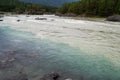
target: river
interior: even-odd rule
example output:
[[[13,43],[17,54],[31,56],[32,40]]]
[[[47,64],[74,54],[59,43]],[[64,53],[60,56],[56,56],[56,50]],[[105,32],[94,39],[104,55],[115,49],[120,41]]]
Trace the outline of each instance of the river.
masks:
[[[30,80],[38,80],[45,74],[52,72],[58,72],[65,76],[63,77],[65,78],[71,78],[74,80],[120,80],[120,58],[120,23],[115,22],[115,23],[111,22],[95,20],[94,21],[86,20],[76,20],[71,18],[57,17],[59,16],[49,15],[28,15],[30,16],[22,15],[15,15],[11,16],[6,16],[2,19],[5,21],[1,22],[0,23],[0,79],[3,80],[9,79],[10,77],[15,75],[19,73],[21,71],[27,75],[29,79]],[[42,18],[46,18],[46,20],[35,20],[36,17]],[[21,21],[16,21],[19,20]]]

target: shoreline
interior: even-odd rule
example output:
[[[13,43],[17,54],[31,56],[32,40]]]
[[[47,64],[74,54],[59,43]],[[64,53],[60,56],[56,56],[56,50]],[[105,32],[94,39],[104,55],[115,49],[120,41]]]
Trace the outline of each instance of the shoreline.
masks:
[[[98,17],[98,16],[79,16],[79,15],[78,16],[57,15],[57,14],[42,14],[40,15],[41,16],[41,15],[54,15],[54,16],[62,17],[62,18],[67,18],[67,19],[75,19],[75,20],[87,20],[87,21],[95,21],[95,22],[113,22],[113,23],[118,23],[113,21],[108,21],[106,20],[107,19],[107,17]],[[26,16],[36,16],[36,14],[15,14],[15,13],[11,13],[11,12],[3,12],[3,14],[0,14],[0,16],[4,16],[4,15],[11,16],[12,15],[14,16],[14,15],[18,15],[19,16],[19,15],[26,15]],[[39,16],[39,15],[38,16]]]
[[[115,24],[113,23],[118,23],[120,22],[107,21],[105,17],[87,17],[75,16],[76,17],[70,16],[61,16],[54,14],[45,14],[39,15],[25,14],[16,14],[9,13],[5,14],[0,14],[0,16],[15,16],[24,15],[29,17],[32,16],[42,16],[46,15],[51,16],[51,15],[63,18],[68,19],[80,20],[91,21],[99,22],[110,23],[108,22]]]

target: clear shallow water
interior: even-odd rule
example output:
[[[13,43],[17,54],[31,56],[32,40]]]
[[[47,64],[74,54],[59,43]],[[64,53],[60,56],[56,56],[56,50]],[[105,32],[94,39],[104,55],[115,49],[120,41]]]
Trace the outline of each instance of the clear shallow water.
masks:
[[[0,78],[1,80],[5,80],[5,79],[15,75],[19,73],[21,70],[27,75],[30,80],[37,80],[45,74],[48,73],[55,71],[56,72],[60,72],[63,76],[68,78],[69,77],[73,79],[74,80],[115,80],[120,80],[120,75],[119,77],[120,72],[120,68],[119,66],[115,66],[108,58],[107,60],[106,56],[102,55],[93,55],[83,52],[78,48],[70,47],[69,45],[61,43],[53,42],[46,39],[36,39],[34,38],[34,34],[21,31],[18,31],[5,26],[1,26],[0,29]]]

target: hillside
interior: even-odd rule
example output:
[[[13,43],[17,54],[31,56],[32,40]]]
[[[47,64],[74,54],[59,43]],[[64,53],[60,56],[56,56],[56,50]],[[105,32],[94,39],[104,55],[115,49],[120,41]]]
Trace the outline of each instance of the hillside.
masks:
[[[78,1],[80,0],[19,0],[22,1],[32,3],[45,5],[48,6],[54,6],[58,7],[64,4],[64,3],[68,3]]]
[[[32,14],[40,14],[45,13],[48,12],[46,13],[50,12],[50,13],[55,11],[57,9],[54,7],[41,5],[39,4],[40,5],[36,4],[22,2],[18,0],[0,0],[0,12],[11,12],[23,14],[24,13],[25,13],[29,14],[27,13]]]
[[[117,14],[120,14],[120,0],[80,0],[82,1],[66,4],[64,4],[58,11],[63,14],[72,13],[77,15],[81,15],[86,16],[84,15],[89,16],[105,16],[103,17]]]

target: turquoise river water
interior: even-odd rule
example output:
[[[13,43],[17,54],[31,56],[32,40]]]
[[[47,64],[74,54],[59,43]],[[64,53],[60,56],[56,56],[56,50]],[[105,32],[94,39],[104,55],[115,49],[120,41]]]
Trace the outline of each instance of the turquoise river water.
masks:
[[[115,66],[108,60],[103,56],[92,56],[87,54],[83,52],[79,49],[71,47],[69,45],[61,43],[57,43],[47,40],[45,40],[35,39],[33,34],[31,33],[19,31],[12,29],[6,26],[0,26],[0,62],[1,60],[0,69],[0,80],[3,80],[8,77],[15,75],[22,69],[23,69],[23,72],[27,74],[28,78],[31,80],[37,80],[42,76],[45,74],[53,71],[58,72],[62,74],[66,77],[69,77],[73,79],[74,80],[120,80],[120,68]],[[5,61],[8,63],[3,65],[2,66],[2,62],[3,62]],[[75,55],[78,54],[80,55]],[[8,62],[7,60],[8,58]]]
[[[120,30],[119,23],[105,22],[106,21],[100,22],[91,21],[79,20],[67,19],[58,17],[53,15],[50,16],[46,15],[41,15],[43,16],[37,15],[33,16],[33,15],[29,17],[24,15],[14,16],[5,16],[3,22],[0,22],[0,80],[12,80],[14,79],[10,77],[15,77],[21,74],[21,73],[26,75],[28,79],[29,80],[38,80],[46,74],[53,72],[57,72],[61,74],[62,79],[59,80],[65,80],[66,78],[70,78],[73,80],[120,80]],[[35,20],[36,17],[44,17],[48,19],[46,20]],[[18,23],[17,21],[18,19],[22,20]]]

